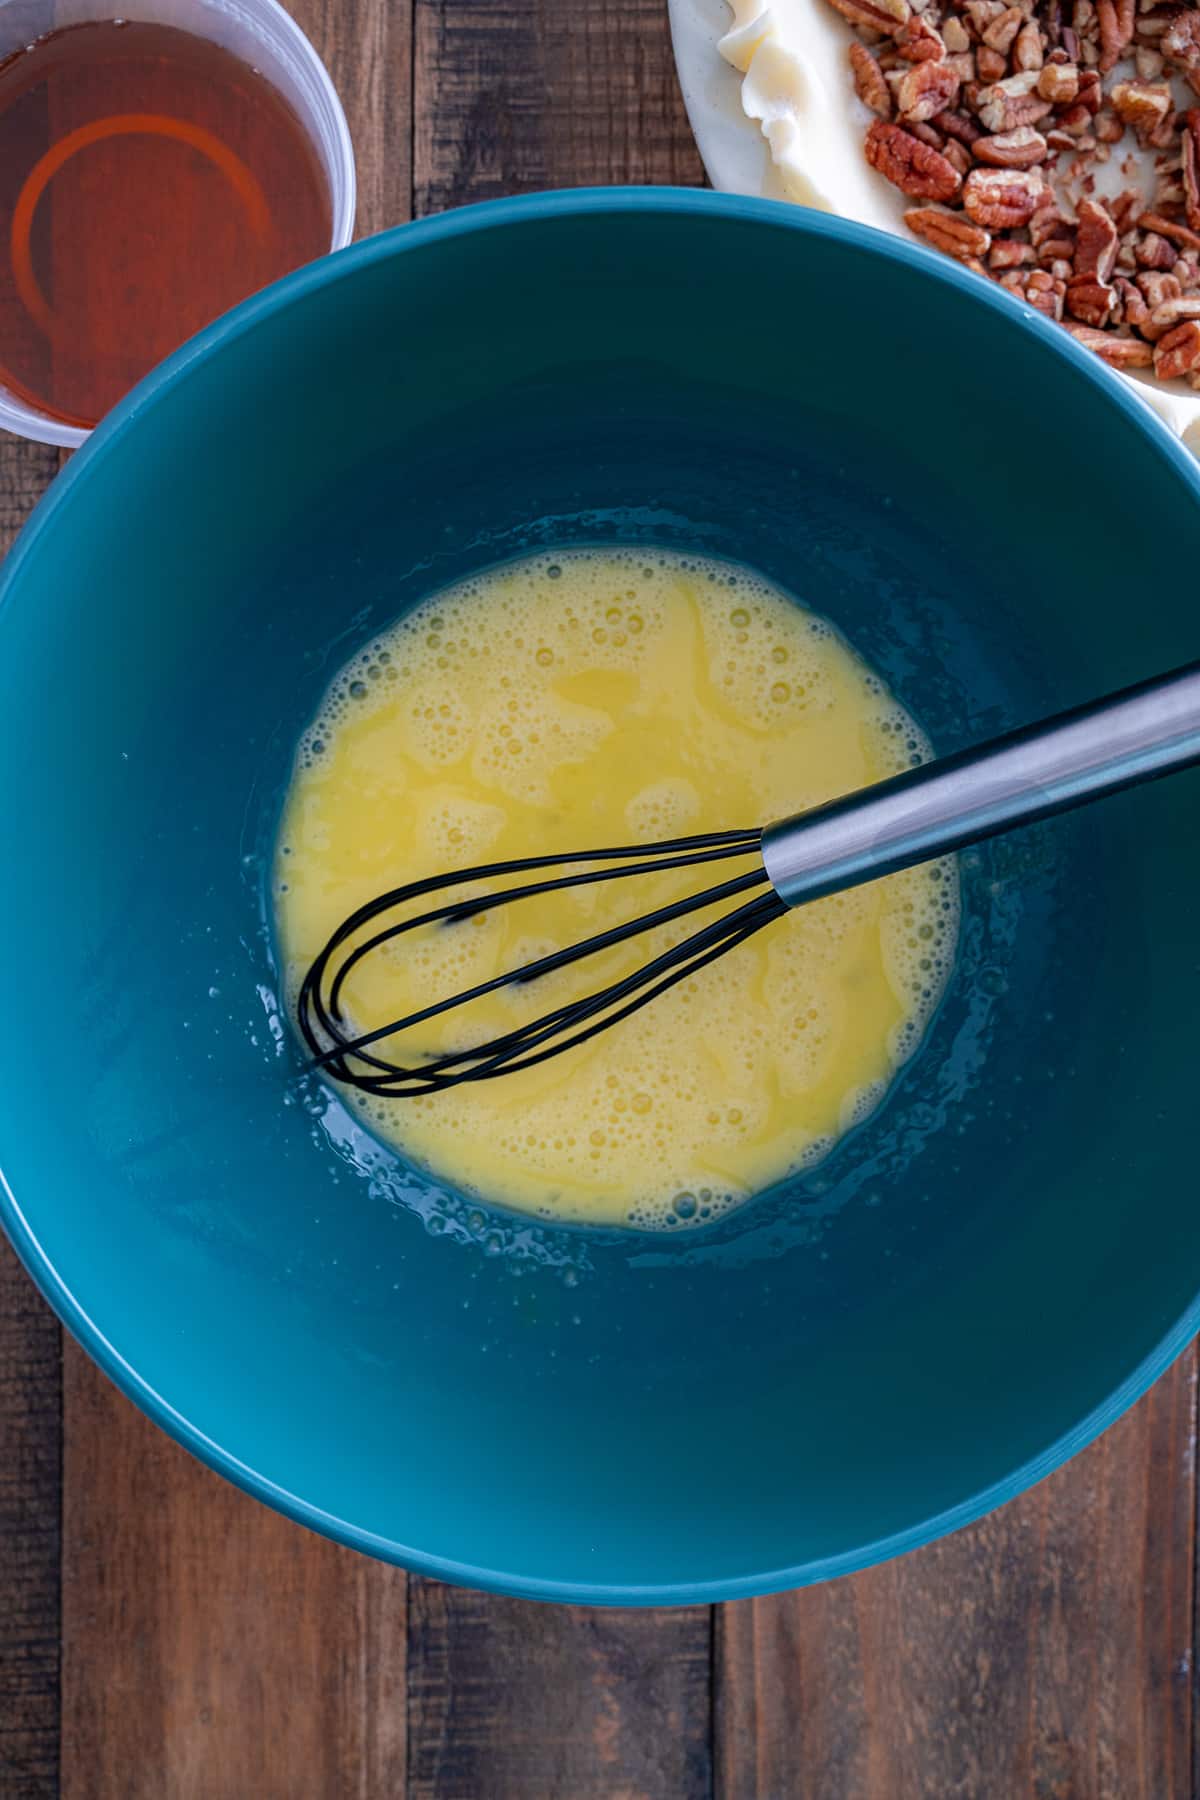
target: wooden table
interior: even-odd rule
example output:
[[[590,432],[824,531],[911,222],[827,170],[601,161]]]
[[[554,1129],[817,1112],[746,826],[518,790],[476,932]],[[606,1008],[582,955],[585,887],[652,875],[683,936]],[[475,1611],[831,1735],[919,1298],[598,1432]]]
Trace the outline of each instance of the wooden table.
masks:
[[[234,1491],[151,1427],[65,1337],[4,1244],[0,1246],[0,1800],[62,1795],[68,1800],[636,1800],[1175,1800],[1200,1793],[1193,1755],[1196,1352],[1190,1349],[1131,1414],[1063,1472],[974,1528],[898,1563],[820,1589],[711,1609],[603,1612],[501,1600],[410,1578],[313,1537]],[[702,181],[674,81],[663,0],[299,0],[293,7],[329,64],[346,103],[360,167],[359,234],[471,200],[568,184]],[[6,438],[0,448],[0,542],[5,545],[60,464],[58,452]]]

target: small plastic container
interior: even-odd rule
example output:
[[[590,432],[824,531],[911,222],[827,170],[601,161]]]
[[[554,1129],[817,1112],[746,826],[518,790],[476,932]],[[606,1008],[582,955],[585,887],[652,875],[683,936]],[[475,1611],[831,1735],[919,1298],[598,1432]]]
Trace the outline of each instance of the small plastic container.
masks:
[[[287,100],[309,134],[329,181],[331,207],[331,251],[345,247],[353,237],[356,195],[356,177],[353,146],[339,95],[312,44],[277,0],[0,0],[0,62],[47,34],[76,24],[114,19],[173,26],[217,44],[257,70]],[[61,422],[12,395],[0,383],[0,428],[37,441],[75,448],[89,436],[88,430]]]

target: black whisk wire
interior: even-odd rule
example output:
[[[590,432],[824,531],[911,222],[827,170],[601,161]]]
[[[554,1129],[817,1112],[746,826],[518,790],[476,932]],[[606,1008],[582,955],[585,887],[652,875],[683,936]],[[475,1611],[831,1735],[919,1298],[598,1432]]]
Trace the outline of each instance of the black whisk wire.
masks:
[[[307,1070],[325,1069],[335,1080],[376,1097],[406,1097],[530,1068],[581,1044],[624,1019],[753,935],[787,910],[773,889],[738,906],[593,994],[561,1005],[484,1043],[406,1065],[378,1052],[383,1041],[505,988],[527,984],[631,939],[770,883],[763,866],[634,918],[362,1034],[347,1035],[341,1003],[346,979],[364,958],[416,928],[461,923],[502,905],[625,876],[651,875],[760,852],[760,830],[713,833],[651,844],[510,860],[447,873],[391,890],[357,909],[338,927],[306,973],[297,1000],[298,1023],[310,1054]],[[455,900],[412,916],[398,916],[363,940],[358,935],[384,917],[448,887],[458,891]],[[464,886],[566,867],[572,871],[463,898]]]

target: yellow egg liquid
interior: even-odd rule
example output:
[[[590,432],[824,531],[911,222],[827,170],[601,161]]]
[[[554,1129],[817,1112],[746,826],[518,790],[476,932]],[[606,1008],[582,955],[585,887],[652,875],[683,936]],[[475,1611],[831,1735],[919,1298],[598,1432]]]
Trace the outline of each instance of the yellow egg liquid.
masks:
[[[307,968],[337,926],[359,905],[399,884],[479,863],[759,825],[896,773],[930,753],[918,728],[832,626],[743,567],[641,548],[550,553],[496,568],[428,599],[340,671],[298,750],[276,850],[275,905],[289,1005]],[[599,1225],[674,1226],[704,1223],[823,1154],[872,1109],[920,1039],[954,956],[959,891],[953,861],[905,873],[798,909],[587,1044],[534,1068],[427,1097],[379,1099],[340,1089],[374,1133],[438,1177],[488,1201],[544,1217]],[[343,1004],[350,1027],[364,1033],[493,975],[754,866],[749,858],[518,902],[451,927],[423,928],[363,961],[348,980]],[[518,989],[509,990],[378,1047],[398,1061],[475,1044],[620,977],[713,916],[706,912]]]

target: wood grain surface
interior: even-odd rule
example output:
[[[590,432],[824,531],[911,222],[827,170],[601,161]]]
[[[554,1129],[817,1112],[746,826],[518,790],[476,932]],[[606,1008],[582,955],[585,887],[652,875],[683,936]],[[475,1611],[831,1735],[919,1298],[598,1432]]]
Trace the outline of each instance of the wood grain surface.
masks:
[[[61,1333],[56,1320],[34,1289],[4,1237],[0,1233],[0,1800],[37,1800],[56,1791],[58,1763],[59,1575],[59,1501],[61,1478]],[[0,434],[0,556],[4,552],[58,468],[58,451]]]
[[[926,1549],[858,1576],[804,1591],[719,1609],[716,1664],[716,1800],[1024,1800],[1181,1800],[1192,1794],[1193,1592],[1196,1360],[1190,1349],[1137,1408],[1059,1473],[980,1523]]]
[[[269,1513],[212,1475],[145,1421],[61,1335],[6,1247],[0,1245],[0,1800],[376,1800],[906,1800],[1177,1800],[1200,1792],[1193,1768],[1195,1351],[1190,1351],[1134,1412],[1073,1464],[989,1520],[904,1561],[816,1590],[716,1609],[596,1612],[497,1599],[411,1578],[338,1549]],[[673,79],[663,0],[318,0],[292,6],[335,74],[359,156],[360,234],[448,205],[555,185],[703,179]],[[57,465],[56,453],[0,440],[0,548]]]

